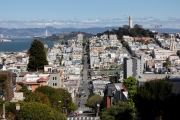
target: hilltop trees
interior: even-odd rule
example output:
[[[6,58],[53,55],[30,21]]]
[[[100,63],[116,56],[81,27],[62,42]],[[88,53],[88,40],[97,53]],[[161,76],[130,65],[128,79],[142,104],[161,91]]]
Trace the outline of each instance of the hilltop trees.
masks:
[[[135,24],[133,28],[130,29],[128,25],[123,25],[123,27],[119,27],[119,28],[118,30],[112,29],[110,32],[109,30],[102,33],[98,33],[97,35],[99,36],[103,34],[108,34],[108,35],[112,34],[116,34],[119,39],[122,39],[123,35],[128,35],[134,37],[154,37],[154,33],[153,33],[149,30],[147,28],[147,30],[142,27],[142,25]]]
[[[37,40],[34,40],[32,43],[30,48],[28,52],[29,52],[30,56],[29,58],[28,69],[30,71],[43,70],[44,66],[44,65],[48,65],[48,62],[46,58],[46,54],[45,51],[44,46],[41,41]]]

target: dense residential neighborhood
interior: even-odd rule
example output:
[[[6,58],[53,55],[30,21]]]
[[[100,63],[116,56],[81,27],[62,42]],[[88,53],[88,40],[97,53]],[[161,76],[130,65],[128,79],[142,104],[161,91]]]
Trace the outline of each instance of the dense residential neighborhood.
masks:
[[[126,35],[123,35],[122,39],[118,39],[117,34],[102,34],[99,36],[94,36],[88,39],[84,39],[83,34],[79,33],[76,38],[70,39],[65,42],[55,42],[53,47],[51,48],[45,45],[44,46],[45,53],[48,64],[43,64],[43,69],[35,68],[35,71],[27,70],[32,56],[27,49],[27,51],[8,53],[4,52],[0,52],[0,76],[1,84],[5,77],[10,82],[5,82],[4,87],[1,85],[1,93],[6,102],[17,103],[22,104],[18,101],[26,101],[30,100],[32,102],[36,101],[34,97],[30,98],[27,93],[27,91],[37,94],[37,90],[43,93],[43,89],[61,89],[61,98],[56,101],[49,101],[52,105],[57,102],[61,105],[60,112],[67,117],[68,120],[81,119],[97,120],[99,119],[106,120],[105,112],[114,106],[126,103],[131,103],[138,107],[136,99],[131,96],[133,89],[129,86],[134,85],[137,90],[137,94],[140,87],[151,81],[157,81],[165,79],[172,82],[172,93],[180,93],[179,87],[180,69],[179,49],[180,47],[179,40],[179,34],[168,34],[168,38],[161,34],[155,34],[153,38],[147,37],[134,37]],[[134,119],[132,114],[135,113],[133,108],[130,107],[131,112],[126,116],[130,116],[130,119]],[[72,108],[67,104],[70,100],[76,107]],[[8,111],[6,114],[6,118],[10,117]],[[44,86],[48,86],[51,88],[41,88]],[[65,91],[66,91],[70,98],[67,98]],[[141,117],[141,111],[139,111],[139,117]],[[5,91],[8,87],[9,91]],[[121,118],[124,114],[120,114]],[[132,83],[128,82],[129,79]],[[124,103],[119,103],[120,101]]]

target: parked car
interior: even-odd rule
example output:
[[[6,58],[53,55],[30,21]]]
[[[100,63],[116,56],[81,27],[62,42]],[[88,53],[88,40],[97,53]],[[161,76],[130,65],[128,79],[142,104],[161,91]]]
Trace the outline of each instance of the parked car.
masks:
[[[70,117],[75,117],[76,115],[76,113],[71,113],[67,116]]]
[[[80,101],[78,104],[78,107],[80,107]]]

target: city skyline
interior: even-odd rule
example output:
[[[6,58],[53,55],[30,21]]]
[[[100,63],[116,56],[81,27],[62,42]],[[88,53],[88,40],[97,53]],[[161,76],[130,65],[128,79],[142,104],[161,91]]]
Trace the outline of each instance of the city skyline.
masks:
[[[152,1],[145,1],[141,0],[133,1],[120,1],[116,0],[112,2],[113,1],[97,1],[93,0],[89,1],[78,0],[78,1],[65,0],[57,1],[59,0],[47,1],[37,1],[33,0],[29,1],[22,1],[18,0],[14,1],[8,0],[3,1],[0,1],[1,5],[0,10],[1,17],[0,15],[0,27],[11,28],[22,28],[45,27],[50,26],[59,28],[72,27],[78,28],[99,27],[120,27],[124,25],[128,25],[129,16],[132,16],[133,25],[135,24],[139,24],[146,28],[153,28],[154,25],[161,25],[165,28],[180,28],[180,15],[178,15],[178,6],[180,1],[173,2],[168,0],[160,1],[150,0]]]

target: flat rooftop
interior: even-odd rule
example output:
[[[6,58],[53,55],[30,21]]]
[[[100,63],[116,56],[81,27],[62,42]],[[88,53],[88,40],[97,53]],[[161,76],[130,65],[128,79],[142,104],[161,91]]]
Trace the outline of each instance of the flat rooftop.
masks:
[[[144,74],[140,76],[142,77],[137,80],[141,82],[147,82],[145,81],[151,80],[162,79],[166,78],[167,74]]]

